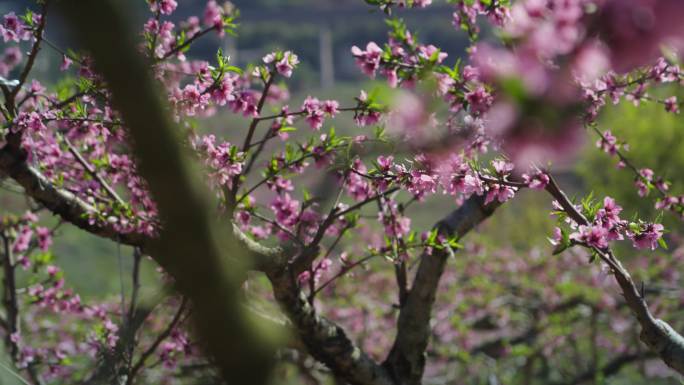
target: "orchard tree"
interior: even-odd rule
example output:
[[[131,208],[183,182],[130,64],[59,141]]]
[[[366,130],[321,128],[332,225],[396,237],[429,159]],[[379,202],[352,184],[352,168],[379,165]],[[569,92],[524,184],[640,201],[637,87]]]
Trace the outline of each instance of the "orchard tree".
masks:
[[[3,213],[0,228],[3,273],[2,332],[9,363],[2,368],[23,383],[203,383],[260,384],[271,380],[362,385],[596,383],[632,364],[645,370],[633,376],[654,375],[646,366],[664,362],[672,373],[684,374],[684,342],[676,316],[684,297],[668,295],[664,287],[680,285],[678,268],[684,259],[684,248],[666,246],[661,216],[683,217],[684,198],[669,191],[670,182],[629,156],[627,141],[599,124],[602,109],[609,103],[660,104],[667,113],[680,114],[677,96],[663,95],[684,83],[678,62],[684,39],[684,4],[679,0],[452,0],[454,27],[468,35],[471,43],[466,52],[449,53],[423,41],[394,15],[398,8],[430,7],[432,0],[366,0],[388,20],[388,41],[351,47],[350,53],[365,76],[385,78],[395,93],[393,100],[362,89],[354,100],[321,100],[311,95],[300,105],[288,105],[287,81],[297,73],[298,56],[288,49],[263,54],[263,60],[240,69],[220,49],[212,61],[191,60],[192,44],[204,36],[235,33],[238,11],[229,3],[207,2],[202,15],[175,19],[176,0],[147,0],[150,16],[141,28],[129,25],[120,6],[108,0],[43,0],[3,16],[2,25],[0,168],[1,181],[29,198],[26,213]],[[132,290],[96,303],[80,300],[49,250],[62,224],[132,248]],[[554,166],[574,160],[586,137],[624,172],[633,174],[636,191],[663,214],[657,218],[625,217],[620,203],[607,196],[569,196],[554,176]],[[543,199],[557,224],[546,244],[522,254],[461,239],[526,188]],[[450,207],[431,229],[412,226],[411,213],[439,195],[449,197]],[[48,88],[31,76],[44,49],[59,53],[63,78]],[[141,298],[141,265],[155,265],[165,289],[155,299]],[[203,118],[240,114],[246,125],[225,127],[233,143],[202,128]],[[53,13],[69,22],[75,46],[62,48],[46,35]],[[354,119],[358,135],[344,136],[333,127],[340,114]],[[613,247],[618,244],[648,253],[623,263]],[[629,271],[658,286],[638,284]],[[448,66],[448,54],[465,58]]]

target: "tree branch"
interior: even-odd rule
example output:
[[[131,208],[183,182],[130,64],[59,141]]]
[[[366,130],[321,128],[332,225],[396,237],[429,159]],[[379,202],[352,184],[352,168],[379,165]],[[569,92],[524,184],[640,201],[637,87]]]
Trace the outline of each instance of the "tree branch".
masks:
[[[128,245],[141,247],[145,250],[149,245],[149,239],[144,235],[133,233],[121,234],[110,225],[91,221],[91,217],[97,213],[96,209],[67,190],[58,188],[36,169],[27,163],[27,155],[25,150],[8,144],[0,150],[0,173],[8,175],[24,189],[26,194],[55,214],[59,216],[64,220],[90,233]]]
[[[400,312],[397,332],[393,346],[384,364],[392,374],[393,378],[400,384],[420,384],[425,365],[425,351],[427,347],[430,334],[430,327],[429,323],[438,285],[450,252],[449,247],[442,250],[434,250],[432,254],[424,254],[421,258],[417,273],[405,303]],[[441,235],[462,237],[469,231],[489,217],[500,204],[496,201],[486,205],[484,203],[484,197],[472,195],[464,204],[435,225]]]
[[[328,366],[336,376],[353,385],[395,385],[388,372],[369,357],[357,346],[352,342],[341,327],[333,322],[321,316],[317,315],[314,307],[310,305],[305,294],[301,291],[290,271],[288,270],[269,274],[275,296],[281,308],[292,322],[301,340],[311,355]]]
[[[627,304],[642,328],[640,339],[669,366],[680,374],[684,374],[684,338],[666,322],[653,316],[648,307],[647,303],[627,271],[609,248],[604,250],[593,247],[593,251],[611,268],[613,275],[621,290]],[[554,179],[549,175],[550,181],[546,189],[559,203],[570,217],[580,225],[590,225],[588,221],[574,206],[560,188]]]

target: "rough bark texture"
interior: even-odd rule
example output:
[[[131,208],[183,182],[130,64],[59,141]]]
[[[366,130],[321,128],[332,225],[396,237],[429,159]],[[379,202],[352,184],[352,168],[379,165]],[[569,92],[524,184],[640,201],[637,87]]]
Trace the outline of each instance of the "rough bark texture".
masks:
[[[286,270],[278,274],[268,274],[273,286],[275,296],[282,309],[291,321],[310,354],[317,359],[325,364],[334,372],[336,376],[353,385],[391,385],[395,384],[387,371],[364,353],[361,349],[352,342],[341,327],[327,319],[318,315],[313,307],[309,303],[305,295],[299,288],[293,276]]]
[[[398,384],[414,385],[421,383],[425,365],[425,351],[429,342],[431,313],[440,279],[450,252],[446,249],[441,251],[436,251],[432,255],[425,254],[421,258],[417,273],[405,303],[400,312],[397,332],[394,344],[384,365]],[[441,235],[461,237],[491,215],[500,204],[496,201],[486,205],[482,196],[472,196],[463,205],[435,225]]]
[[[28,164],[26,151],[16,145],[7,145],[0,150],[0,175],[5,175],[10,177],[14,180],[24,189],[26,194],[55,214],[60,216],[64,220],[73,224],[78,227],[95,235],[106,238],[128,245],[141,246],[145,245],[145,237],[137,234],[119,234],[112,226],[89,222],[89,217],[96,212],[95,208],[68,191],[56,187],[37,170]]]

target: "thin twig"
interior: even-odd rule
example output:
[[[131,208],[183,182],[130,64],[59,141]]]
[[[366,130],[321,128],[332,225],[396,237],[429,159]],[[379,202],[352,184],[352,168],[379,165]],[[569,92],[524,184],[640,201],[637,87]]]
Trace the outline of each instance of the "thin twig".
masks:
[[[12,91],[10,95],[10,99],[8,102],[14,103],[16,96],[26,81],[30,72],[33,67],[38,54],[40,50],[41,43],[43,39],[43,34],[47,20],[47,10],[49,1],[47,1],[43,4],[40,21],[38,27],[34,33],[35,41],[29,54],[27,62],[22,71],[19,77],[19,83]]]
[[[163,341],[170,336],[173,331],[177,326],[186,307],[187,303],[187,299],[183,297],[180,305],[170,324],[168,326],[156,339],[150,347],[144,352],[142,354],[137,362],[130,371],[127,381],[127,385],[131,385],[138,372],[142,369],[146,361],[156,350]]]
[[[179,52],[190,45],[196,40],[208,33],[212,31],[218,29],[214,26],[213,26],[201,31],[194,35],[183,43],[175,47],[164,55],[162,58],[158,59],[159,62],[165,60],[170,57]]]
[[[97,172],[83,157],[76,149],[71,143],[65,135],[63,139],[69,150],[76,159],[84,168],[105,190],[109,196],[122,206],[125,206],[125,202],[116,192]]]

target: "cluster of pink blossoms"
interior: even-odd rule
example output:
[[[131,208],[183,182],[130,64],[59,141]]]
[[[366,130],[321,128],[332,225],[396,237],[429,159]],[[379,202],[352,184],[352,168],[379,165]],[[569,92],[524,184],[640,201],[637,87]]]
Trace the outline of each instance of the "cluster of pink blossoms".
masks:
[[[501,26],[511,18],[510,10],[499,1],[493,1],[486,4],[479,0],[474,1],[458,1],[456,4],[456,10],[452,15],[452,25],[458,29],[462,29],[467,32],[471,38],[476,38],[479,33],[480,29],[477,23],[477,15],[484,15],[494,26]]]
[[[281,54],[279,53],[271,53],[267,55],[263,58],[263,62],[267,64],[275,63],[275,67],[278,73],[287,78],[291,78],[293,71],[299,63],[298,56],[294,54],[290,51],[286,51]],[[277,57],[282,55],[282,59]]]
[[[570,233],[568,239],[599,250],[606,250],[611,241],[622,240],[626,237],[632,241],[633,247],[640,249],[656,249],[663,234],[664,227],[660,223],[629,222],[620,218],[619,214],[622,212],[622,208],[610,197],[604,197],[603,204],[594,208],[595,212],[592,222],[587,225],[579,225],[570,218],[566,219],[575,232]],[[552,242],[557,245],[564,241],[561,228],[556,228]],[[554,201],[554,207],[563,210],[559,204]]]
[[[30,28],[13,12],[11,12],[3,16],[3,20],[0,26],[0,33],[5,43],[12,41],[16,42],[25,41],[31,39],[32,35]],[[32,19],[33,24],[39,24],[41,15],[35,14]]]
[[[174,0],[151,0],[150,3],[150,10],[154,13],[158,12],[164,15],[170,15],[176,8],[179,4]]]
[[[305,120],[313,130],[319,130],[323,127],[325,116],[333,118],[338,114],[339,103],[334,100],[330,100],[320,101],[316,98],[309,96],[303,101],[302,109],[305,113]]]
[[[390,86],[395,87],[402,84],[406,87],[412,87],[417,79],[417,73],[419,69],[442,63],[449,56],[433,45],[418,44],[410,31],[405,30],[404,25],[400,23],[395,26],[395,31],[391,32],[389,40],[384,50],[374,42],[368,42],[365,51],[356,46],[351,47],[351,52],[359,68],[369,77],[374,78],[378,70],[386,77]]]
[[[654,207],[659,210],[668,210],[677,213],[681,216],[684,212],[684,196],[674,196],[669,193],[670,183],[660,176],[656,177],[654,171],[648,168],[637,169],[626,157],[623,153],[629,150],[629,145],[623,142],[619,142],[609,129],[601,133],[597,130],[600,137],[596,142],[596,146],[611,156],[619,159],[615,167],[622,168],[629,168],[634,172],[635,184],[639,196],[644,197],[648,196],[650,192],[655,190],[659,195]]]
[[[224,107],[251,120],[249,139],[261,120],[274,120],[260,141],[248,139],[239,147],[210,135],[193,136],[190,141],[209,169],[210,182],[238,199],[235,222],[256,238],[277,237],[280,241],[310,243],[323,235],[338,238],[364,220],[352,216],[366,203],[379,203],[376,225],[389,241],[373,243],[369,249],[383,255],[394,253],[402,263],[412,247],[429,252],[447,240],[424,232],[413,244],[411,222],[394,191],[407,191],[411,196],[407,204],[443,192],[459,202],[473,195],[484,197],[485,204],[510,201],[521,188],[546,189],[552,181],[548,173],[519,160],[527,158],[514,151],[534,145],[543,154],[555,154],[580,125],[571,115],[581,91],[588,105],[588,118],[591,122],[606,101],[628,100],[636,105],[651,100],[647,83],[682,82],[679,67],[660,59],[639,82],[626,81],[630,76],[604,72],[610,62],[620,61],[622,47],[614,41],[601,44],[593,34],[589,2],[581,0],[556,1],[528,0],[516,2],[510,12],[500,2],[458,1],[453,23],[475,35],[477,15],[485,15],[506,33],[515,49],[478,45],[471,50],[471,65],[446,67],[447,54],[435,46],[418,43],[412,33],[394,20],[387,45],[368,43],[364,49],[352,46],[352,53],[363,74],[385,76],[390,86],[413,90],[427,73],[450,110],[450,135],[463,134],[464,140],[442,152],[430,152],[402,161],[391,155],[378,156],[373,167],[359,156],[348,161],[340,150],[354,146],[364,150],[368,137],[338,138],[332,130],[303,143],[287,142],[284,151],[261,163],[259,156],[266,143],[277,135],[284,140],[299,116],[314,130],[322,131],[326,119],[352,109],[358,126],[396,123],[382,118],[385,108],[363,91],[354,108],[341,108],[337,101],[307,97],[299,112],[278,104],[288,98],[287,90],[274,84],[276,77],[291,78],[300,60],[290,51],[269,53],[250,74],[230,66],[221,53],[215,63],[187,60],[184,53],[191,41],[213,30],[221,35],[230,25],[232,8],[209,0],[202,19],[193,16],[177,24],[165,19],[179,6],[175,0],[149,0],[153,15],[144,26],[145,51],[154,61],[155,75],[166,87],[177,120],[212,115]],[[76,67],[81,84],[70,84],[67,91],[77,93],[69,103],[34,80],[19,92],[20,108],[9,124],[13,134],[22,134],[22,146],[32,163],[46,178],[93,207],[90,225],[109,224],[120,234],[139,233],[153,236],[158,229],[156,208],[129,155],[126,135],[118,114],[111,109],[108,93],[86,58],[63,54],[62,71]],[[602,205],[585,213],[592,223],[583,226],[571,221],[568,240],[602,250],[612,241],[629,238],[637,249],[654,249],[663,235],[663,226],[657,223],[629,222],[620,218],[621,209],[611,198],[605,198]],[[78,296],[65,288],[58,269],[50,264],[45,269],[49,279],[26,290],[34,304],[46,309],[90,316],[101,326],[90,338],[92,352],[118,347],[121,341],[113,307],[83,307]],[[339,159],[347,164],[334,171],[340,189],[338,201],[326,218],[314,198],[299,198],[292,179],[308,170],[310,157],[320,169]],[[12,246],[21,266],[28,268],[33,263],[27,255],[34,246],[44,251],[50,247],[52,231],[44,227],[20,225]],[[166,368],[174,368],[180,355],[192,351],[186,336],[176,327],[161,345],[160,359]],[[31,30],[13,13],[6,15],[0,28],[5,42],[30,40]],[[425,108],[417,108],[400,117],[406,127],[438,128],[437,118]],[[332,260],[325,256],[298,277],[301,285],[309,283],[312,292],[324,274],[332,270]],[[638,169],[637,187],[643,196],[654,186],[664,194],[668,186],[649,169]],[[24,59],[18,46],[5,49],[0,72],[7,75]],[[665,8],[636,0],[625,3],[628,9],[647,9],[659,14],[668,9],[678,16],[680,7],[668,0]],[[535,111],[541,105],[566,113],[557,131]],[[425,7],[432,3],[428,0],[378,0],[382,7]],[[607,132],[597,145],[613,156],[626,147]],[[500,143],[507,158],[495,158],[486,168],[477,157]],[[46,359],[48,354],[25,346],[21,360],[23,366]],[[253,164],[262,167],[264,179],[249,188],[247,173]],[[671,113],[680,111],[676,96],[659,101]],[[682,198],[666,197],[658,202],[659,209],[681,204]],[[598,2],[599,12],[615,12],[616,1]],[[282,112],[270,118],[262,111],[264,104]],[[50,352],[59,361],[74,353]],[[658,27],[652,32],[658,39],[667,34]],[[560,228],[554,242],[565,241]],[[118,202],[116,191],[124,194],[125,202]],[[40,15],[34,15],[30,23],[40,23]],[[12,337],[17,344],[22,341],[18,334]],[[471,337],[463,345],[475,346]],[[513,262],[506,269],[517,271]]]
[[[236,147],[227,142],[217,143],[215,135],[205,135],[196,139],[193,143],[195,150],[205,154],[205,163],[211,170],[209,177],[219,188],[232,188],[232,182],[234,178],[242,173],[243,167],[243,153],[238,151]]]

